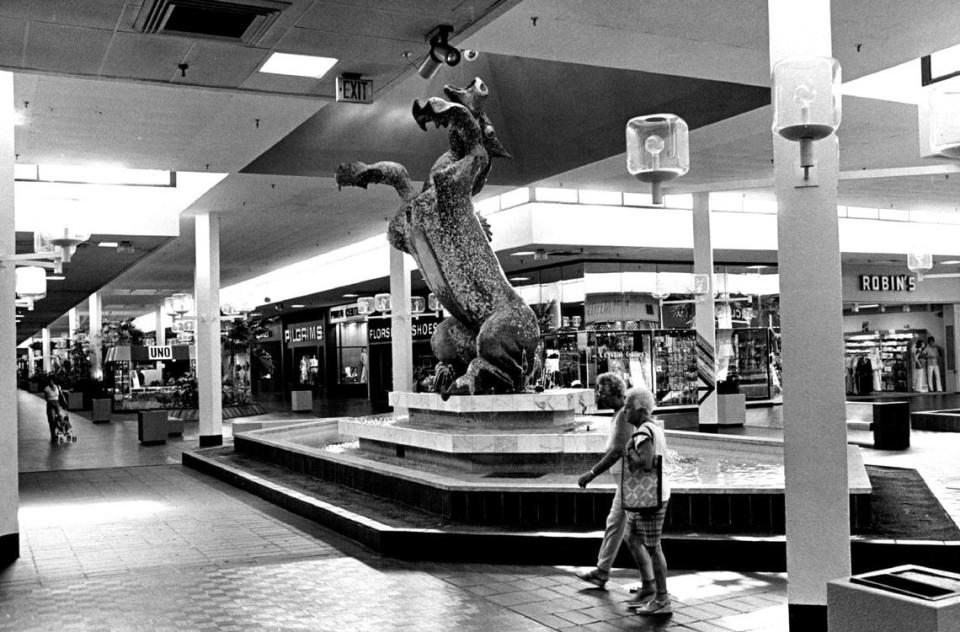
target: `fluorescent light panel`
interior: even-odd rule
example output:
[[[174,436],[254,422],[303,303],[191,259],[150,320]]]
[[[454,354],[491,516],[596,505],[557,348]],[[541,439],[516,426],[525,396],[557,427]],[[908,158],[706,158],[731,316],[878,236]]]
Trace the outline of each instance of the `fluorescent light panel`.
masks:
[[[78,166],[37,164],[15,164],[15,178],[19,180],[33,180],[43,182],[55,182],[89,184],[127,185],[144,186],[175,186],[175,179],[172,172],[163,170],[133,169],[106,165]]]
[[[320,79],[339,61],[334,58],[274,52],[260,68],[260,72],[293,76],[299,76]]]
[[[99,248],[100,247],[109,248],[115,248],[119,245],[118,242],[108,241],[102,241],[98,243]]]

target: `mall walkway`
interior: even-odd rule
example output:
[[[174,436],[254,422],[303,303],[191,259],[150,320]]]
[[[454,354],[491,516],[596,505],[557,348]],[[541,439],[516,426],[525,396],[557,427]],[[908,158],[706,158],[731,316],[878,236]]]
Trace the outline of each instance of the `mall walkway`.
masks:
[[[197,422],[186,424],[184,439],[172,438],[166,445],[142,446],[137,441],[134,415],[95,426],[82,413],[70,413],[80,442],[68,445],[50,445],[41,398],[19,391],[21,478],[21,559],[0,573],[0,631],[281,630],[573,630],[786,631],[785,578],[782,574],[715,572],[674,572],[669,580],[677,612],[669,619],[645,620],[625,612],[623,605],[636,573],[618,569],[605,592],[576,581],[568,567],[408,563],[384,558],[313,523],[180,465],[180,450],[196,446]],[[953,518],[960,523],[960,475],[955,466],[960,434],[913,432],[911,450],[891,453],[864,448],[865,462],[918,468]],[[749,409],[750,423],[776,425],[779,409]],[[313,418],[313,414],[274,413],[268,417]],[[363,402],[337,404],[358,411]],[[231,441],[230,423],[224,425],[225,439]]]
[[[93,426],[82,414],[70,413],[80,442],[68,445],[50,445],[40,398],[19,391],[21,473],[20,560],[0,573],[0,632],[198,630],[498,631],[733,630],[786,631],[786,586],[783,574],[716,572],[671,573],[670,584],[676,614],[648,620],[627,613],[621,603],[631,597],[625,588],[635,580],[635,571],[617,570],[605,591],[577,581],[569,567],[410,563],[384,558],[309,521],[178,464],[180,449],[196,445],[196,423],[188,424],[184,437],[160,446],[139,446],[134,419]]]

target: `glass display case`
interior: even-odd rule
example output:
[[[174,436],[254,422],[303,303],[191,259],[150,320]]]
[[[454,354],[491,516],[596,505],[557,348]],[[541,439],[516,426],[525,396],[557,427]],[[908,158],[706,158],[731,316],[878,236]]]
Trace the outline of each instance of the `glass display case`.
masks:
[[[733,360],[730,364],[735,367],[739,383],[739,391],[745,395],[747,400],[767,399],[771,397],[770,353],[769,330],[765,328],[744,328],[732,330],[732,340]]]
[[[697,368],[696,343],[696,330],[655,330],[652,337],[653,359],[655,371],[655,386],[654,391],[658,406],[697,405],[699,384]]]
[[[534,375],[534,383],[546,389],[555,388],[568,388],[572,386],[576,386],[575,382],[583,384],[586,377],[584,364],[585,360],[585,351],[579,343],[580,331],[548,333],[542,336],[540,351],[540,362],[542,369],[539,376]]]
[[[646,386],[651,389],[653,384],[651,357],[651,340],[652,334],[650,330],[614,330],[588,332],[587,339],[595,369],[589,386],[595,385],[595,375],[610,371],[623,377],[628,386]]]

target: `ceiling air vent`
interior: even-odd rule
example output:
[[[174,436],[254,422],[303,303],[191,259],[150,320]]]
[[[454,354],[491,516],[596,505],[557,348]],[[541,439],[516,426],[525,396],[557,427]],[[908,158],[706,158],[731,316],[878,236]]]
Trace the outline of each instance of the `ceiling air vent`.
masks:
[[[231,40],[250,45],[256,44],[290,3],[278,0],[149,0],[142,5],[135,27],[142,32]]]

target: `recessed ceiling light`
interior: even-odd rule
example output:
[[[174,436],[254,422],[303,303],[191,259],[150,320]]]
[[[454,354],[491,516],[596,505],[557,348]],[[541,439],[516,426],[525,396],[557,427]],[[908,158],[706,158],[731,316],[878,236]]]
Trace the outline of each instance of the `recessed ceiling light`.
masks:
[[[45,278],[49,281],[58,281],[65,280],[65,276],[59,275],[49,275]]]
[[[112,241],[102,241],[98,243],[99,248],[100,247],[109,248],[115,248],[119,245],[118,242]]]
[[[355,298],[359,296],[358,294],[352,293],[348,293],[341,295],[345,298]]]
[[[940,263],[943,265],[955,265],[960,264],[960,260],[947,260]]]
[[[513,256],[532,256],[536,254],[535,252],[531,251],[518,251],[510,254]]]
[[[266,62],[259,68],[260,72],[275,74],[309,77],[318,79],[322,77],[339,61],[334,58],[274,52]]]
[[[293,308],[303,308],[306,306],[303,304],[294,304],[290,306]]]

